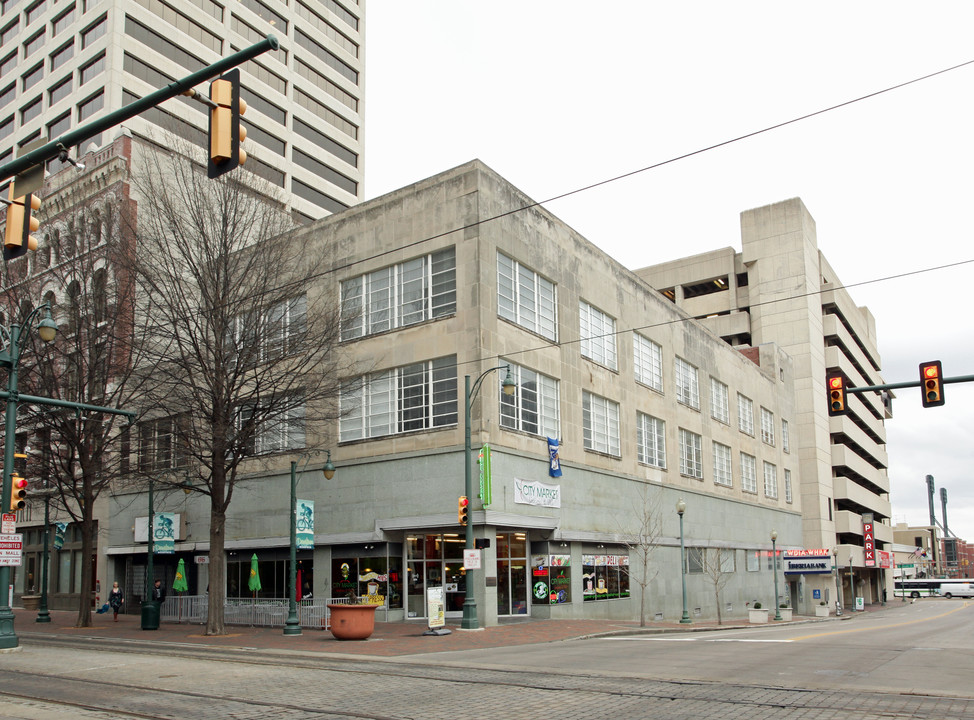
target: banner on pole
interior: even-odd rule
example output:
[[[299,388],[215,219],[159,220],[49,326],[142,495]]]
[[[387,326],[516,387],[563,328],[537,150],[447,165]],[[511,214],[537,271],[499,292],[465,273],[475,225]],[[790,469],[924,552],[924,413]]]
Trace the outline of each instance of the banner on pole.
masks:
[[[297,500],[295,509],[296,515],[296,545],[297,549],[314,549],[314,501],[306,500]]]

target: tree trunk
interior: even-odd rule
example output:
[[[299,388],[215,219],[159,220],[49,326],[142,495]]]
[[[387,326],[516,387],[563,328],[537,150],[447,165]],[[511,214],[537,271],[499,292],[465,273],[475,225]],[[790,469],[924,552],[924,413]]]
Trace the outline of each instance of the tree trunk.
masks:
[[[208,592],[207,635],[225,635],[224,610],[226,594],[225,531],[225,513],[213,508],[211,512],[210,525],[210,540],[208,581],[209,585]]]
[[[91,612],[91,590],[93,574],[92,559],[94,552],[94,541],[92,529],[94,521],[91,516],[91,508],[94,502],[86,503],[82,510],[83,515],[81,524],[82,548],[80,559],[81,565],[78,612],[75,628],[91,627],[92,623]]]

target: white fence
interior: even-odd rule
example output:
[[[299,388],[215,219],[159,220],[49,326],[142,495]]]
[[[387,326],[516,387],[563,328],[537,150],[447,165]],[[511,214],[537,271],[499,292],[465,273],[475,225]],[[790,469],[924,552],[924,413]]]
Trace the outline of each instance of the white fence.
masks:
[[[224,607],[224,624],[276,627],[284,627],[288,615],[289,599],[269,598],[252,599],[240,598],[227,598]],[[160,608],[160,620],[168,622],[183,622],[193,624],[206,624],[208,610],[208,595],[168,596]],[[297,602],[298,619],[301,627],[328,629],[329,615],[326,604],[348,602],[344,599],[308,599]]]

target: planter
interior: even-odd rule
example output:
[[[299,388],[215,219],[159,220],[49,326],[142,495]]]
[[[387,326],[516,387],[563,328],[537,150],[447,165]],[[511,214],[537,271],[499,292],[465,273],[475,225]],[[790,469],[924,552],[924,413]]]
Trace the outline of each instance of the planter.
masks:
[[[328,604],[327,607],[330,613],[330,631],[337,640],[364,640],[370,637],[374,630],[375,612],[379,606],[372,604]]]
[[[815,608],[815,617],[829,617],[830,613],[829,606],[827,605],[817,605]]]
[[[791,621],[793,618],[793,608],[779,608],[779,612],[781,621]]]
[[[768,609],[757,609],[751,608],[748,612],[748,619],[750,623],[768,623]]]
[[[38,610],[41,598],[41,595],[23,595],[21,598],[22,603],[25,610]]]

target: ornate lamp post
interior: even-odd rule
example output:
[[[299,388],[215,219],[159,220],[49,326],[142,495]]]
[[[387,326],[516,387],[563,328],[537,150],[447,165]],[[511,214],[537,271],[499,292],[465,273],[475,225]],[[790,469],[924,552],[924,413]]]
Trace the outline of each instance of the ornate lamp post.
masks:
[[[510,396],[515,392],[517,385],[510,372],[510,365],[502,365],[485,370],[472,384],[470,375],[465,376],[465,486],[464,495],[468,498],[473,497],[472,472],[471,420],[471,405],[486,376],[495,370],[506,369],[507,373],[502,385],[504,393]],[[472,570],[468,569],[466,573],[466,589],[461,628],[470,630],[479,628]],[[473,522],[468,522],[465,528],[465,549],[474,549]]]
[[[0,364],[8,368],[7,402],[6,401],[4,463],[2,485],[0,500],[4,513],[10,507],[12,490],[12,477],[16,439],[16,419],[19,400],[18,391],[18,374],[21,349],[20,344],[22,334],[30,330],[32,322],[43,309],[45,317],[37,323],[37,332],[42,341],[49,343],[54,340],[57,330],[57,326],[52,317],[49,303],[45,303],[30,312],[21,324],[13,324],[8,328],[0,328],[0,335],[7,345],[6,349],[0,352]],[[0,631],[0,650],[18,647],[18,639],[14,630],[14,615],[9,603],[8,589],[10,582],[10,567],[0,565]]]
[[[290,536],[289,577],[289,609],[283,632],[284,636],[296,636],[302,634],[297,609],[296,587],[297,583],[296,557],[297,551],[297,495],[297,486],[298,474],[296,461],[290,461]],[[322,472],[326,480],[330,480],[334,477],[336,469],[331,460],[330,450],[327,450],[328,456]]]
[[[683,609],[680,624],[690,624],[692,621],[688,613],[687,600],[685,547],[684,539],[683,518],[687,505],[681,497],[676,504],[676,510],[679,517],[681,552],[681,569],[682,591]]]
[[[778,621],[782,620],[780,612],[778,596],[778,589],[777,566],[778,564],[776,550],[776,540],[778,536],[777,531],[773,529],[770,535],[772,543],[772,557],[774,584],[774,597],[775,613],[774,620]]]

